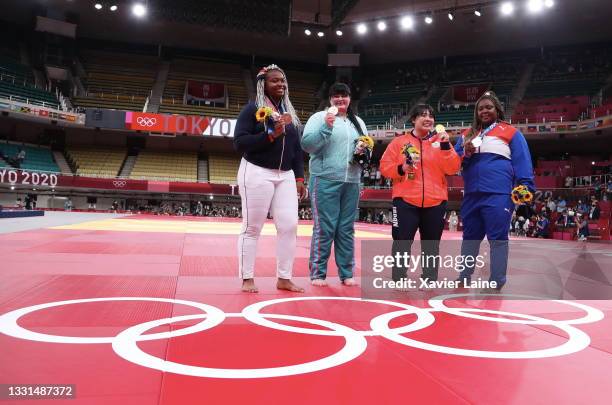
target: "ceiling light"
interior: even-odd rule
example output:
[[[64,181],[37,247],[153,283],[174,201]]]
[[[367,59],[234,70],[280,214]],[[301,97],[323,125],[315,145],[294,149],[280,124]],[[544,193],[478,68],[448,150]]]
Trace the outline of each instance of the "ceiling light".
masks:
[[[432,24],[433,22],[433,17],[431,15],[427,15],[424,20],[426,24]]]
[[[309,36],[313,33],[308,29],[305,29],[304,31],[305,35]]]
[[[114,5],[110,6],[110,11],[116,11],[118,9],[117,5]]]
[[[529,12],[534,13],[538,13],[542,11],[544,7],[543,0],[528,0],[527,4],[527,8]]]
[[[500,9],[502,14],[506,16],[513,14],[514,10],[514,4],[511,2],[503,2]]]
[[[132,13],[137,17],[144,17],[147,13],[147,9],[145,5],[140,3],[137,3],[133,5],[132,9]]]
[[[554,4],[554,0],[545,0],[544,5],[546,6],[544,7],[550,8],[554,7],[555,3]]]
[[[475,15],[479,17],[483,16],[482,15],[482,11],[480,9],[476,9],[474,12]]]
[[[362,35],[366,33],[367,33],[367,26],[364,24],[362,23],[357,26],[357,32]]]
[[[377,27],[379,31],[385,31],[387,27],[387,25],[384,21],[380,21],[379,23],[378,21]]]
[[[323,33],[325,32],[320,31],[317,33],[317,36],[321,38],[322,36],[323,38],[325,34]]]
[[[454,14],[453,12],[449,12],[448,15],[447,14],[449,20],[452,21],[454,20]]]
[[[95,3],[95,6],[94,4],[95,9],[100,10],[103,8],[102,4],[100,3]]]
[[[400,20],[400,24],[402,29],[412,29],[414,26],[414,21],[412,17],[410,16],[405,16]]]
[[[336,35],[338,36],[342,36],[343,34],[343,32],[342,31],[338,29],[337,31],[336,29]]]

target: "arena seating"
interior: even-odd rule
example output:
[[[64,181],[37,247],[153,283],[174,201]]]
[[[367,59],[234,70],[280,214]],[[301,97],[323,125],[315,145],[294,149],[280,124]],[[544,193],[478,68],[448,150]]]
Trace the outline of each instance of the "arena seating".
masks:
[[[588,96],[571,97],[562,97],[543,99],[534,99],[524,100],[519,104],[515,108],[511,119],[515,122],[572,121],[578,120],[582,114],[586,112],[589,102]]]
[[[211,59],[177,59],[171,62],[169,75],[159,109],[159,113],[207,115],[213,117],[236,118],[248,100],[248,94],[243,79],[240,65],[235,62]],[[220,107],[188,105],[183,102],[187,79],[215,83],[222,83],[226,85],[228,94],[228,103],[226,108]]]
[[[173,181],[197,182],[197,152],[158,151],[144,150],[139,153],[129,178],[136,179],[141,179]]]
[[[590,96],[595,94],[603,85],[603,80],[594,78],[573,79],[569,80],[565,78],[561,78],[556,80],[538,81],[533,81],[528,87],[525,94],[525,98],[551,98],[569,96]]]
[[[449,62],[448,68],[442,72],[438,86],[427,102],[435,108],[440,107],[436,115],[436,121],[449,126],[456,125],[468,125],[473,121],[474,105],[467,104],[454,100],[452,94],[453,86],[480,86],[487,87],[496,94],[502,103],[507,103],[518,80],[524,64],[521,60],[511,56],[498,58],[494,61],[486,57],[482,58],[464,58]]]
[[[426,92],[425,84],[393,85],[390,81],[386,81],[383,77],[379,77],[374,87],[367,97],[360,101],[360,116],[365,122],[368,127],[382,126],[394,116],[405,114],[416,101],[420,97]]]
[[[237,184],[237,174],[240,162],[240,158],[236,155],[216,154],[211,154],[209,157],[209,179],[210,183],[219,184]]]
[[[66,150],[66,156],[68,161],[72,163],[77,175],[85,176],[104,177],[116,177],[119,173],[121,167],[126,156],[126,150],[122,149],[94,146],[85,147],[84,145],[79,147],[71,147]]]
[[[35,88],[34,83],[34,78],[31,69],[9,56],[4,55],[0,55],[0,98],[7,98],[26,103],[54,108],[58,108],[59,104],[57,98],[51,93],[42,89]]]
[[[594,45],[589,47],[582,46],[578,47],[567,47],[554,49],[548,52],[535,66],[531,82],[526,91],[525,99],[541,98],[551,98],[571,96],[591,96],[597,93],[603,86],[610,73],[610,65],[612,61],[612,53],[607,46]]]
[[[481,83],[490,82],[499,83],[515,81],[520,74],[524,63],[521,57],[517,57],[512,55],[494,55],[496,56],[470,57],[461,57],[451,58],[447,63],[446,68],[441,71],[439,81],[443,83]]]
[[[605,103],[600,106],[593,108],[591,112],[590,118],[597,118],[612,115],[612,101],[606,101]]]
[[[399,117],[405,115],[419,98],[427,94],[428,88],[438,77],[442,68],[441,64],[430,61],[390,65],[372,66],[365,74],[370,78],[368,94],[361,99],[359,106],[359,114],[369,128],[386,125],[395,115]]]
[[[25,103],[57,109],[59,108],[59,103],[55,95],[47,91],[28,85],[24,86],[19,84],[15,84],[5,81],[6,76],[0,80],[0,98],[6,98]]]
[[[577,177],[598,175],[597,169],[602,166],[607,166],[605,161],[601,161],[595,156],[571,156],[565,160],[547,160],[539,159],[535,166],[535,171],[536,175],[545,176],[556,176],[562,179],[568,177]]]
[[[484,86],[496,92],[503,103],[508,101],[525,63],[515,57],[496,57],[494,62],[486,58],[458,58],[449,61],[445,67],[438,61],[417,62],[397,68],[397,74],[389,74],[394,68],[387,68],[380,72],[374,74],[372,93],[362,103],[361,114],[369,125],[384,124],[394,115],[407,113],[418,98],[426,93],[429,86],[435,86],[429,97],[425,102],[437,109],[436,120],[447,125],[465,125],[473,120],[473,106],[452,99],[452,87],[458,85]],[[395,92],[412,87],[412,91],[408,102],[398,105]],[[378,101],[377,96],[383,99]]]
[[[289,91],[290,99],[300,119],[304,125],[308,119],[318,109],[319,101],[316,94],[323,81],[321,74],[311,72],[307,72],[295,70],[284,70],[288,77]]]
[[[26,153],[25,161],[20,166],[21,169],[53,172],[60,172],[59,168],[55,161],[54,161],[52,153],[50,149],[45,147],[39,147],[28,145],[24,145],[9,143],[0,143],[0,150],[2,154],[11,158],[15,157],[19,152],[22,147]]]
[[[82,50],[81,55],[83,65],[87,73],[84,83],[87,92],[87,96],[74,97],[74,104],[81,107],[96,107],[122,109],[136,111],[142,111],[146,99],[149,95],[155,80],[158,64],[157,56],[132,54],[117,52],[96,51]]]
[[[10,76],[7,78],[3,78],[3,81],[9,81],[15,84],[26,85],[34,85],[34,78],[31,69],[12,57],[5,54],[0,54],[0,75],[5,76]]]
[[[473,119],[474,110],[474,106],[466,106],[462,105],[455,109],[452,105],[448,110],[444,111],[440,111],[436,113],[436,122],[447,126],[460,125],[470,125]]]

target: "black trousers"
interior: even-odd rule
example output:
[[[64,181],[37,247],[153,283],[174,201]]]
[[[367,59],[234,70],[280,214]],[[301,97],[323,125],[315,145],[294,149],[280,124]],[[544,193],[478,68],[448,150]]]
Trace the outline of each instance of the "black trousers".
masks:
[[[421,243],[421,252],[416,253],[419,255],[423,254],[426,256],[438,256],[439,252],[439,243],[443,231],[446,212],[446,200],[439,205],[427,208],[423,208],[406,203],[402,198],[395,198],[393,201],[393,224],[392,228],[393,246],[393,252],[394,258],[398,252],[402,256],[406,253],[410,256],[413,241],[417,230],[419,230]],[[433,259],[423,265],[421,278],[436,282],[438,275],[438,265]],[[407,272],[407,268],[394,266],[392,270],[392,278],[396,281],[406,277]]]

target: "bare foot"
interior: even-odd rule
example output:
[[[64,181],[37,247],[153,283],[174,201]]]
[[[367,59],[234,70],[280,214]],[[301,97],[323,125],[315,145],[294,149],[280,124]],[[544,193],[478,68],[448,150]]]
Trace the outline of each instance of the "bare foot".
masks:
[[[242,292],[257,293],[258,293],[258,288],[255,286],[254,279],[243,279],[242,289],[241,287]]]
[[[306,290],[296,285],[289,279],[285,279],[279,278],[276,285],[277,289],[282,290],[286,290],[292,292],[297,292],[302,293]]]
[[[326,281],[323,279],[314,279],[310,281],[313,286],[325,287],[328,285]]]
[[[357,286],[357,283],[354,278],[351,277],[351,278],[344,279],[342,282],[343,285],[348,286]]]

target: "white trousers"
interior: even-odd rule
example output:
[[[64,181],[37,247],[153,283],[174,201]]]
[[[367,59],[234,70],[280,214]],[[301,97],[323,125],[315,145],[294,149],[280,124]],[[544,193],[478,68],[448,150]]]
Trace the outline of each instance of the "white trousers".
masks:
[[[269,211],[273,217],[277,233],[276,247],[277,269],[277,278],[290,279],[292,275],[292,268],[295,254],[298,218],[298,203],[296,183],[293,170],[285,171],[264,168],[248,162],[242,158],[238,173],[238,182],[242,205],[242,213],[243,219],[241,231],[238,240],[238,250],[239,276],[243,279],[253,278],[258,239]]]

